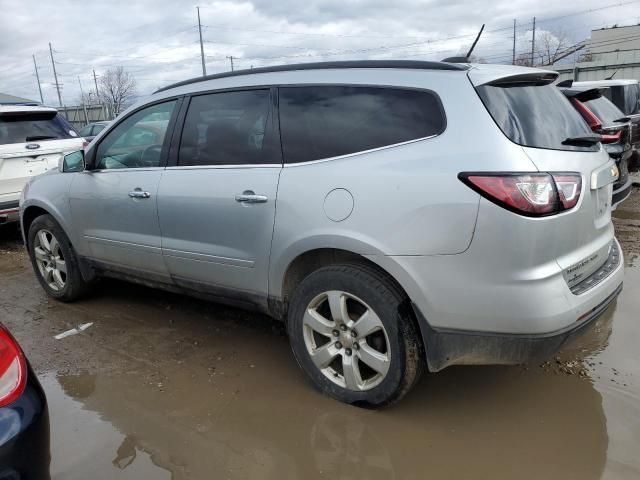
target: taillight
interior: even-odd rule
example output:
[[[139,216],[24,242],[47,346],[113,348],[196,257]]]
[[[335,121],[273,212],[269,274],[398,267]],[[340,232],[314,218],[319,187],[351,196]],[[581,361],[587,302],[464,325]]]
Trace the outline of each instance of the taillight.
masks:
[[[26,361],[20,348],[15,340],[7,330],[0,324],[0,407],[6,406],[12,403],[21,395],[25,388],[27,375]]]
[[[616,133],[610,134],[602,134],[601,137],[602,137],[601,142],[604,144],[616,143],[620,141],[622,137],[622,130],[618,130]]]
[[[574,207],[578,202],[581,191],[581,175],[576,173],[505,173],[480,172],[476,173],[459,173],[458,178],[467,185],[495,204],[521,215],[537,217],[556,214]]]

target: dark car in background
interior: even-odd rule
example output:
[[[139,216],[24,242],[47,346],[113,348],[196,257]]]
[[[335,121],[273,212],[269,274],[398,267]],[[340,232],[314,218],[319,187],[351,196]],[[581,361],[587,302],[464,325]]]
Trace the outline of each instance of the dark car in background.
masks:
[[[49,478],[50,453],[49,448],[49,419],[45,395],[37,379],[17,342],[4,326],[0,323],[0,480],[40,480]]]
[[[91,142],[95,136],[103,130],[111,122],[107,121],[99,121],[97,122],[89,123],[78,132],[80,136],[84,138],[87,142]]]
[[[595,88],[586,90],[570,88],[561,88],[561,90],[587,123],[593,132],[600,135],[605,149],[616,163],[619,171],[619,176],[613,187],[612,204],[614,208],[630,195],[632,188],[632,180],[629,174],[628,164],[633,153],[633,146],[631,142],[632,131],[633,127],[628,117],[604,95],[606,88]]]
[[[565,86],[577,90],[602,89],[602,95],[616,105],[620,110],[629,120],[631,124],[631,142],[633,145],[633,152],[629,162],[629,167],[630,171],[636,171],[640,169],[640,82],[635,79],[607,79],[609,80],[585,81],[574,82],[569,80],[560,83],[559,86]]]

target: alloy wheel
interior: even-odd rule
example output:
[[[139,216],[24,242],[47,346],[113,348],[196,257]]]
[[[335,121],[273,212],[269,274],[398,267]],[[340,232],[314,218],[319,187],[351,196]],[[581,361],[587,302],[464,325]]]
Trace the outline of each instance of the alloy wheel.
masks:
[[[304,342],[311,360],[322,373],[335,384],[352,391],[366,391],[380,384],[385,378],[390,366],[391,356],[388,337],[381,320],[371,307],[355,296],[345,291],[332,290],[317,295],[306,308],[303,320]]]
[[[55,236],[48,230],[42,229],[37,232],[34,241],[34,254],[36,263],[39,271],[46,284],[54,291],[59,291],[63,290],[66,284],[67,274],[67,266],[59,243]]]

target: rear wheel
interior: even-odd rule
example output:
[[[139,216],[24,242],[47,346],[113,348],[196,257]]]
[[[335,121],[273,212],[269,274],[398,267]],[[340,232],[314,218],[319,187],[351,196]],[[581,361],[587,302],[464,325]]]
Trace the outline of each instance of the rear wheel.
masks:
[[[62,301],[73,301],[85,294],[89,287],[82,276],[78,265],[78,261],[72,246],[67,236],[55,220],[49,215],[42,215],[34,220],[29,229],[28,236],[28,248],[34,270],[41,285],[50,296]]]
[[[321,391],[343,402],[374,406],[382,406],[395,402],[404,396],[419,378],[423,365],[420,339],[412,318],[400,312],[404,297],[390,281],[371,268],[359,265],[334,265],[317,270],[302,281],[294,293],[289,310],[288,327],[293,352],[301,368]]]

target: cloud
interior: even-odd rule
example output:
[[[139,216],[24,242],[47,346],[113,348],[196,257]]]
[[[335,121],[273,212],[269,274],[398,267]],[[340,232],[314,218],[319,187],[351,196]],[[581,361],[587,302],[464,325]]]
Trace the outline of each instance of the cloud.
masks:
[[[208,74],[229,70],[229,56],[233,56],[236,68],[313,61],[376,58],[398,58],[436,60],[466,51],[483,21],[488,25],[474,53],[490,62],[507,62],[511,60],[512,19],[518,19],[518,53],[527,49],[526,31],[531,29],[531,18],[536,15],[540,29],[565,32],[570,41],[576,42],[588,36],[590,29],[613,23],[629,24],[638,3],[606,8],[600,1],[586,0],[577,4],[548,4],[533,0],[495,0],[491,1],[381,0],[254,0],[250,1],[216,1],[200,4]],[[149,0],[94,2],[62,0],[56,2],[0,0],[0,91],[37,100],[39,96],[35,79],[32,55],[36,54],[45,102],[57,106],[48,42],[52,43],[64,104],[74,104],[80,95],[79,77],[83,90],[94,89],[92,70],[99,76],[110,67],[121,65],[137,79],[139,94],[145,95],[164,85],[201,74],[200,53],[195,6],[172,0]]]

